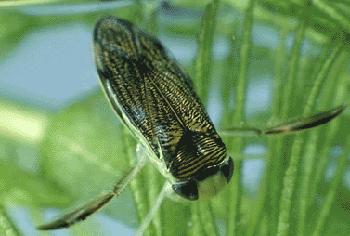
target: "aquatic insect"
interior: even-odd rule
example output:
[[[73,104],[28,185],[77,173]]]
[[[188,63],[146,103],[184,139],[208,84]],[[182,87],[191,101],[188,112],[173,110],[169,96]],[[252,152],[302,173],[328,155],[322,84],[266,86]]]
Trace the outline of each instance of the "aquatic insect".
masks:
[[[94,42],[95,58],[98,74],[104,91],[114,111],[131,132],[147,150],[149,158],[164,176],[171,188],[165,188],[157,202],[155,209],[160,205],[162,198],[169,189],[180,197],[189,200],[196,200],[215,195],[229,182],[233,174],[234,166],[232,158],[228,155],[226,147],[215,128],[199,98],[194,91],[190,80],[162,45],[159,40],[137,28],[130,22],[114,17],[106,17],[97,22],[94,32]],[[125,187],[134,177],[145,163],[141,160],[119,180],[111,191],[90,202],[74,211],[48,224],[37,227],[41,229],[56,229],[70,226],[76,222],[84,219],[99,209],[107,203],[115,196],[119,195]],[[224,132],[229,135],[237,131],[259,135],[284,133],[301,130],[326,123],[342,112],[344,106],[291,122],[282,124],[263,130],[253,128],[229,129]],[[152,213],[143,225],[144,229],[150,221]]]

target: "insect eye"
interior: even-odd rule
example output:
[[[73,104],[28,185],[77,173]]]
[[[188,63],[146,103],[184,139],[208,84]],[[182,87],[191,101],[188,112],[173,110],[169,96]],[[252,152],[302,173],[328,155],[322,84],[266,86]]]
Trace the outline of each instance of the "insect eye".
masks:
[[[223,164],[220,169],[221,169],[221,171],[226,178],[227,180],[227,182],[229,182],[233,174],[234,166],[234,164],[231,157],[229,157],[229,161],[228,159],[227,163]]]
[[[183,197],[189,200],[197,200],[198,198],[198,190],[197,183],[193,180],[188,180],[190,181],[181,182],[173,184],[172,187],[175,192],[182,197]]]

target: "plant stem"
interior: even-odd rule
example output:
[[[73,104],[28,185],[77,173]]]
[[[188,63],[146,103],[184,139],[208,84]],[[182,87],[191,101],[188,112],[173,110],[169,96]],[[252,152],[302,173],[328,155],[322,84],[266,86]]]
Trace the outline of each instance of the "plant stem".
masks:
[[[291,102],[295,100],[292,97],[294,88],[296,88],[297,80],[297,74],[299,66],[301,55],[301,50],[305,32],[305,30],[307,22],[306,18],[304,18],[301,23],[297,30],[292,49],[287,80],[285,81],[286,85],[284,89],[284,93],[282,110],[281,113],[283,121],[288,119],[289,112],[294,104]]]
[[[346,149],[339,159],[338,164],[334,173],[336,173],[335,174],[331,183],[329,191],[323,204],[321,210],[320,214],[316,222],[316,227],[312,235],[313,236],[317,236],[321,235],[323,231],[331,209],[333,205],[334,200],[337,193],[337,190],[342,181],[346,169],[346,165],[350,152],[350,146],[348,145],[350,141],[348,136],[346,144]]]
[[[200,216],[199,218],[200,213],[199,208],[199,203],[197,202],[193,202],[195,203],[191,204],[191,227],[188,229],[190,229],[188,233],[190,236],[205,235],[202,228],[201,224],[199,223],[200,221]]]
[[[278,226],[278,235],[288,235],[290,223],[290,215],[292,200],[292,195],[295,190],[295,186],[299,165],[301,159],[301,155],[303,140],[303,136],[299,135],[295,139],[292,148],[291,155],[291,159],[284,178],[283,181],[283,187],[280,206],[280,214]],[[307,99],[303,114],[306,115],[310,114],[311,111],[315,104],[321,88],[335,59],[336,59],[341,48],[340,46],[337,46],[332,53],[330,57],[326,60],[318,74],[316,78],[313,86]],[[300,222],[300,220],[305,220],[306,203],[302,201],[304,201],[301,196],[299,205],[302,205],[302,209],[304,212],[299,215],[302,219],[299,219],[299,232],[297,233],[303,234],[304,229],[304,222]],[[304,194],[306,200],[306,193],[302,193]]]
[[[265,181],[261,181],[262,185],[261,183],[258,199],[257,197],[257,203],[254,211],[251,212],[252,218],[250,221],[249,226],[247,233],[247,236],[252,236],[257,235],[259,228],[263,219],[264,213],[264,212],[266,209],[266,203],[267,197],[266,186],[264,186],[268,183]]]
[[[337,25],[341,26],[343,29],[344,30],[348,32],[350,31],[350,17],[346,15],[342,15],[342,12],[337,10],[334,8],[332,6],[331,2],[326,3],[326,1],[317,0],[313,0],[313,2],[314,6],[326,15],[331,19],[337,23]]]
[[[329,162],[329,158],[328,158],[331,146],[327,145],[322,145],[319,151],[317,163],[316,161],[315,165],[315,169],[313,175],[313,182],[310,189],[308,197],[313,199],[316,195],[316,193],[322,183],[322,179],[325,175],[326,169]],[[346,90],[346,76],[341,76],[331,88],[330,88],[332,92],[328,92],[327,98],[334,97],[334,91],[338,91],[334,100],[327,99],[327,101],[331,101],[335,104],[341,104],[344,100],[346,93],[345,88]],[[330,123],[328,131],[324,136],[324,143],[329,143],[336,137],[339,130],[340,126],[339,122],[335,122],[331,124]],[[340,61],[343,66],[345,57],[344,58],[345,53],[341,53],[342,56],[336,61]],[[332,76],[336,78],[340,76],[339,72],[337,70],[335,74]],[[333,71],[338,69],[336,67]],[[310,205],[312,205],[310,198]]]
[[[211,75],[213,62],[213,52],[214,38],[219,0],[213,0],[206,5],[202,18],[201,26],[199,34],[198,43],[198,47],[196,59],[195,64],[195,82],[197,86],[197,90],[200,97],[201,97],[205,105],[207,99],[208,87]]]
[[[210,202],[200,202],[199,205],[199,216],[201,224],[204,230],[207,235],[214,236],[219,235],[218,232],[216,225],[215,219],[212,211]]]
[[[280,192],[280,187],[282,184],[279,177],[281,173],[281,169],[284,160],[280,156],[280,150],[278,145],[282,145],[281,141],[276,143],[276,138],[271,138],[268,142],[269,148],[268,159],[266,164],[265,173],[266,177],[265,178],[265,195],[266,193],[264,205],[267,212],[267,221],[269,226],[267,228],[268,232],[266,233],[269,235],[275,235],[276,233],[278,221],[278,207]],[[284,65],[286,61],[285,57],[286,55],[286,39],[288,34],[287,30],[283,29],[280,34],[279,44],[276,51],[275,60],[275,68],[274,97],[273,101],[274,101],[272,114],[271,121],[274,122],[276,121],[281,112],[281,108],[283,95],[283,89],[282,84],[284,75],[283,71]]]
[[[315,152],[318,137],[317,132],[312,132],[308,140],[306,147],[305,156],[306,156],[304,165],[304,171],[301,177],[300,198],[297,220],[297,235],[302,236],[305,234],[305,224],[307,207],[308,193],[310,189],[312,169],[314,168],[314,164],[316,160],[311,157],[317,157],[311,154]],[[330,69],[336,58],[338,58],[342,47],[340,43],[325,60],[320,71],[319,72],[309,95],[305,108],[304,113],[306,115],[310,113],[315,104],[317,98],[320,92],[321,87],[324,83]]]
[[[237,83],[235,100],[236,102],[235,107],[235,111],[233,120],[235,124],[241,124],[245,119],[245,113],[244,109],[246,101],[247,76],[249,64],[249,58],[252,45],[252,39],[253,16],[254,10],[255,0],[250,0],[248,4],[247,8],[245,12],[245,17],[243,25],[243,37],[240,53],[239,76]],[[227,235],[230,236],[235,235],[239,235],[240,229],[240,207],[242,187],[241,179],[242,167],[242,160],[235,161],[235,171],[234,175],[233,180],[230,185],[229,189],[233,189],[229,193],[229,197],[228,202],[230,203],[228,208],[227,217]],[[243,147],[243,140],[240,138],[233,140],[233,141],[231,146],[235,148],[233,152],[237,156],[241,155]]]
[[[213,56],[214,34],[215,32],[217,13],[219,5],[219,0],[213,0],[206,5],[202,18],[201,26],[199,34],[197,55],[195,63],[195,81],[197,88],[198,93],[205,105],[206,104],[210,78],[211,76],[213,61],[212,63]],[[216,236],[217,232],[215,224],[215,219],[209,203],[202,202],[204,203],[198,203],[201,205],[197,208],[191,208],[197,212],[191,212],[194,214],[199,213],[200,215],[199,219],[204,221],[201,225],[207,226],[203,229],[207,234]],[[192,224],[199,224],[193,221]]]
[[[289,231],[290,221],[290,215],[292,196],[297,175],[297,171],[300,158],[300,153],[302,149],[302,142],[303,144],[302,136],[298,135],[294,141],[291,152],[290,162],[283,179],[283,185],[279,205],[279,212],[277,228],[277,235],[282,236],[287,236]],[[292,100],[293,89],[297,87],[297,82],[296,78],[300,60],[301,49],[308,17],[307,16],[307,0],[304,2],[303,17],[302,22],[297,30],[292,49],[287,80],[286,81],[286,86],[284,91],[283,104],[281,112],[282,119],[287,120],[290,111],[293,106]],[[277,156],[281,157],[282,155],[283,140],[279,140],[276,145],[277,149],[276,150]],[[282,169],[284,169],[281,161],[280,166],[275,169],[277,175],[273,178],[280,178]],[[279,192],[279,189],[275,189],[278,193],[271,193],[276,196]]]

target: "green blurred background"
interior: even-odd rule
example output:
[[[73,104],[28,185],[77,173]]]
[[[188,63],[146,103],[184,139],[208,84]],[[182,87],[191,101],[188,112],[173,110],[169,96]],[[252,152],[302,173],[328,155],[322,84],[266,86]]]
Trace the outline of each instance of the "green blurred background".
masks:
[[[26,0],[20,1],[0,1],[0,235],[132,235],[154,201],[165,180],[153,166],[147,166],[122,195],[102,211],[70,229],[48,232],[37,232],[34,227],[95,197],[102,191],[110,188],[114,182],[135,160],[135,141],[124,129],[111,110],[99,87],[92,51],[92,32],[96,21],[102,16],[113,15],[132,21],[141,28],[159,37],[164,44],[193,79],[195,87],[218,129],[227,127],[244,125],[266,127],[348,103],[350,87],[349,67],[350,5],[349,1],[305,0],[274,1],[270,0],[218,0],[194,1],[189,0],[159,1],[95,1]],[[240,138],[223,137],[235,162],[235,171],[233,180],[226,190],[210,201],[191,203],[179,203],[166,199],[146,234],[155,235],[350,235],[350,214],[349,127],[350,115],[347,109],[342,115],[329,125],[291,136]]]

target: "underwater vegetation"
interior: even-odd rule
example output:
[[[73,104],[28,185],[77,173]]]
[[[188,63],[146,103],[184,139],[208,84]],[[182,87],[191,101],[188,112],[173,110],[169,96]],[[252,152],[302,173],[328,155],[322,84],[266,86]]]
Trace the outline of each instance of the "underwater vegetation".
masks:
[[[193,86],[219,133],[233,127],[249,127],[254,134],[233,136],[220,134],[234,163],[234,172],[231,180],[223,190],[211,199],[192,202],[178,202],[166,197],[144,234],[154,235],[348,235],[350,210],[349,146],[349,110],[345,109],[343,113],[327,124],[289,135],[256,136],[255,128],[263,129],[291,121],[306,121],[301,118],[349,104],[349,62],[350,4],[345,1],[281,1],[263,0],[236,1],[222,0],[192,1],[188,0],[160,1],[0,1],[0,175],[0,235],[114,235],[133,235],[155,202],[166,180],[152,164],[147,164],[121,195],[95,215],[70,228],[59,231],[37,231],[35,227],[69,211],[94,198],[111,187],[145,152],[135,150],[137,141],[116,117],[100,87],[93,57],[93,30],[98,19],[111,14],[134,23],[137,27],[157,37],[192,80]]]

